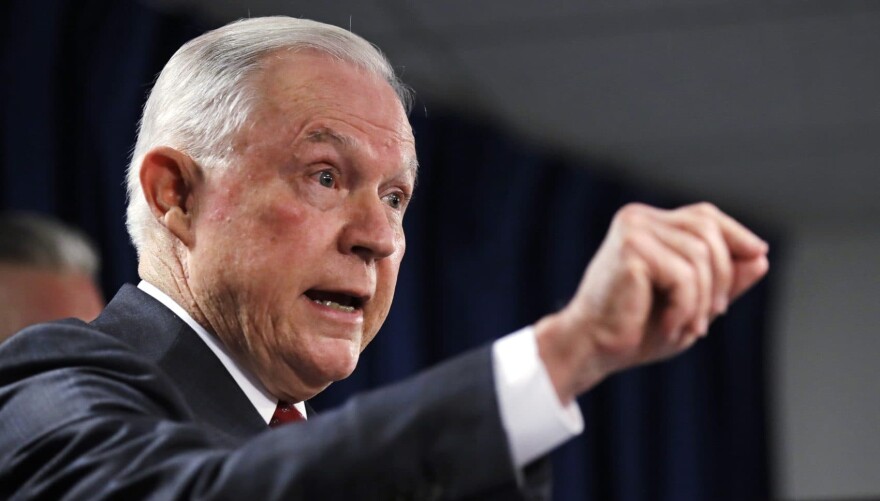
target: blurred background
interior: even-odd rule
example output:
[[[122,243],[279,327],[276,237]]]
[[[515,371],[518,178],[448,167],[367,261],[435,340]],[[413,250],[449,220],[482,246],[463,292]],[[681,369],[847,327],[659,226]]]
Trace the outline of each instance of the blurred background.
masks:
[[[708,199],[753,227],[772,243],[771,276],[710,329],[713,334],[682,358],[613,377],[580,401],[588,425],[584,436],[556,452],[556,499],[687,500],[710,499],[867,499],[880,497],[880,335],[880,196],[880,31],[880,1],[793,0],[441,1],[379,0],[308,2],[272,0],[5,0],[0,7],[3,25],[0,94],[0,208],[49,213],[79,227],[97,241],[103,255],[102,285],[109,298],[123,282],[137,282],[135,254],[125,235],[123,178],[141,107],[154,76],[180,44],[204,31],[241,17],[281,14],[320,20],[348,28],[380,46],[419,97],[412,116],[422,167],[419,191],[407,219],[408,251],[392,316],[351,380],[332,386],[317,405],[334,405],[354,392],[407,376],[418,368],[511,331],[564,304],[617,207],[634,199],[666,207]]]

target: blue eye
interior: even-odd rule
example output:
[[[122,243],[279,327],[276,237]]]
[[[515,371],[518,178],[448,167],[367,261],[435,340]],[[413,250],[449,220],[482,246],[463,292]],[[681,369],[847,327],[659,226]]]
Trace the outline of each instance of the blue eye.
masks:
[[[318,180],[321,185],[328,188],[331,188],[335,186],[335,179],[333,175],[330,171],[323,171],[318,174],[319,177]]]
[[[404,200],[402,195],[398,193],[392,193],[384,197],[386,202],[391,208],[395,209],[399,209],[402,207]]]

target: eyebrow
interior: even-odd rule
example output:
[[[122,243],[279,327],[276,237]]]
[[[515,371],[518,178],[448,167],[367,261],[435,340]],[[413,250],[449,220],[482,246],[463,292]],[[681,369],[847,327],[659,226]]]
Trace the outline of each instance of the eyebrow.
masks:
[[[307,132],[306,138],[309,142],[318,143],[324,143],[329,142],[336,143],[347,148],[353,148],[356,144],[356,140],[349,136],[339,133],[332,129],[324,127]]]
[[[357,141],[353,138],[327,127],[323,127],[310,131],[306,135],[306,141],[313,143],[334,143],[348,149],[352,149],[357,145]],[[414,156],[408,160],[407,166],[413,173],[413,179],[416,180],[418,176],[419,166],[418,158]]]

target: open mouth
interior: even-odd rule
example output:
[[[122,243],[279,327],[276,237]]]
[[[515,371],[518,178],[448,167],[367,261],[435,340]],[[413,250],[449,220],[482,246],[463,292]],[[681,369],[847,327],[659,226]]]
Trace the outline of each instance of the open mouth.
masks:
[[[309,299],[318,304],[343,312],[351,313],[363,308],[363,299],[349,294],[339,292],[325,291],[310,289],[305,294]]]

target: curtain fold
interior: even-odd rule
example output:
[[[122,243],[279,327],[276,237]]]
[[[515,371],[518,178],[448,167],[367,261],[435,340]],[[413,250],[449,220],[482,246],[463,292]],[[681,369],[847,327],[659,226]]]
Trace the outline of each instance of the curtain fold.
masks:
[[[618,207],[633,200],[667,207],[685,202],[594,174],[597,161],[563,159],[484,124],[431,110],[412,116],[421,166],[417,192],[405,221],[408,246],[391,315],[350,379],[333,385],[314,402],[317,407],[335,405],[357,392],[406,377],[426,366],[517,329],[566,304]],[[179,45],[200,32],[191,19],[160,14],[131,1],[103,0],[8,1],[0,9],[3,21],[0,102],[0,207],[48,212],[82,228],[98,241],[104,259],[103,286],[110,295],[124,282],[137,282],[136,257],[124,231],[124,176],[142,103],[156,73]],[[770,498],[764,363],[770,281],[765,281],[734,305],[729,313],[712,326],[710,336],[679,358],[613,376],[579,400],[586,422],[585,434],[554,452],[555,496],[557,500],[734,500]]]

